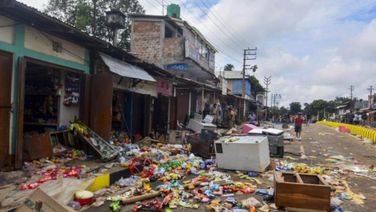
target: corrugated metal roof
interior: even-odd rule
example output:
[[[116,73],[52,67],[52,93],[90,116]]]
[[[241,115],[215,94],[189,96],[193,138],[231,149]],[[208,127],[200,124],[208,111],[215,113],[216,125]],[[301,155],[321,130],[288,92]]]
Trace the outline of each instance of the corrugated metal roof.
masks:
[[[104,62],[108,67],[110,71],[121,76],[131,78],[138,79],[155,82],[156,80],[143,69],[112,57],[103,53],[99,53]]]

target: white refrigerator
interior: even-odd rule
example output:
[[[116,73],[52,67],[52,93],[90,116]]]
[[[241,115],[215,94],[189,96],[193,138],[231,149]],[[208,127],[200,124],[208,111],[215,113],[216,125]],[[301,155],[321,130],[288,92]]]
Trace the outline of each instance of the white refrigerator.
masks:
[[[269,146],[267,136],[260,136],[241,135],[237,136],[229,136],[223,137],[215,141],[216,164],[218,168],[223,169],[233,170],[248,171],[263,172],[268,167],[270,163],[269,150]]]

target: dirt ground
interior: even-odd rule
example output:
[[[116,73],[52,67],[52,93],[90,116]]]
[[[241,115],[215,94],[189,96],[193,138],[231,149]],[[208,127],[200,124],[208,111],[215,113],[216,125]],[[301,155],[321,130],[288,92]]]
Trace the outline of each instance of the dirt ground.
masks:
[[[315,124],[308,127],[303,127],[302,142],[294,142],[289,145],[285,145],[285,152],[293,152],[297,153],[303,150],[308,158],[305,160],[299,160],[309,165],[315,166],[319,164],[336,166],[325,161],[328,157],[328,155],[342,155],[345,157],[353,157],[353,160],[359,162],[359,164],[368,165],[376,165],[376,145],[364,143],[361,139],[354,136],[338,132],[334,128],[330,128],[322,125]],[[347,181],[351,190],[355,193],[362,193],[367,198],[364,202],[364,206],[358,205],[351,201],[345,201],[342,207],[345,211],[376,211],[376,196],[374,195],[376,191],[376,180],[365,177],[352,174],[344,175],[345,180]]]
[[[311,166],[316,166],[320,165],[325,166],[336,166],[325,160],[331,155],[342,155],[345,157],[353,157],[353,160],[359,161],[360,164],[369,165],[376,164],[376,146],[371,144],[367,144],[357,137],[337,132],[336,130],[325,126],[314,124],[316,125],[305,126],[303,129],[303,138],[301,142],[295,141],[285,145],[285,157],[293,157],[299,160],[293,162],[301,162]],[[354,212],[359,211],[376,211],[376,196],[374,195],[376,191],[376,180],[365,177],[352,174],[344,176],[344,178],[348,183],[351,190],[355,193],[361,193],[367,198],[364,202],[364,205],[356,205],[352,200],[345,201],[342,205],[343,211],[350,211]],[[257,187],[263,189],[274,184],[267,177],[260,177],[261,184]],[[197,210],[181,208],[176,209],[173,211],[206,211],[206,204],[201,204],[201,207]],[[236,196],[237,201],[253,196],[262,201],[262,197],[258,195],[253,194],[251,195],[240,195]],[[99,208],[94,209],[92,208],[88,211],[110,211],[107,204]],[[133,204],[122,208],[122,211],[132,211]],[[305,159],[300,159],[299,154],[303,153],[308,157]],[[236,175],[232,179],[237,180]],[[224,200],[226,198],[220,198]]]
[[[340,166],[354,163],[367,166],[376,165],[376,145],[368,143],[354,136],[338,132],[334,129],[322,125],[315,124],[303,127],[303,138],[301,142],[295,141],[285,144],[285,155],[284,159],[291,162],[304,163],[312,167],[329,167],[329,170],[334,170]],[[351,200],[345,200],[341,206],[344,211],[358,212],[359,211],[365,212],[372,211],[376,211],[376,182],[376,178],[371,178],[363,176],[359,176],[351,172],[336,172],[339,179],[345,180],[348,184],[352,192],[356,194],[363,194],[366,198],[363,205],[360,205]],[[261,177],[256,178],[262,183],[256,186],[259,189],[265,189],[273,185],[273,171],[269,171],[264,173]],[[107,201],[104,205],[98,208],[90,208],[85,211],[112,211],[109,207],[110,202]],[[255,193],[250,195],[234,195],[238,201],[252,196],[263,202],[263,197]],[[342,155],[347,160],[336,163],[326,160],[330,157],[336,155]],[[206,204],[201,204],[200,208],[196,210],[183,208],[180,207],[172,211],[207,211]],[[235,181],[244,181],[244,179],[239,179],[233,171],[219,170],[230,174]],[[121,211],[132,211],[133,205],[122,206]],[[90,167],[99,165],[94,160],[85,164]],[[12,175],[19,175],[23,172],[16,172]],[[302,153],[306,156],[302,159],[300,156]],[[226,196],[219,199],[225,200]],[[281,160],[279,159],[271,159],[274,160]],[[277,210],[269,210],[272,211],[279,211]]]

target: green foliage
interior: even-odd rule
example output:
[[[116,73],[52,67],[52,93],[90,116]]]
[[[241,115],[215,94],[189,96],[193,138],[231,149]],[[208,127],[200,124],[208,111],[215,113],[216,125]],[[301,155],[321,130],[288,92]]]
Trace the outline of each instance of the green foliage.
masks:
[[[226,64],[224,67],[224,71],[233,71],[234,67],[234,65],[230,64]]]
[[[288,115],[289,114],[289,110],[286,108],[282,106],[279,110],[280,115]]]
[[[335,100],[325,101],[327,100],[320,99],[312,101],[310,104],[306,103],[304,105],[304,113],[310,115],[319,115],[320,117],[324,117],[324,114],[329,115],[337,112],[337,107],[341,105],[348,104],[350,101],[350,99],[346,97],[336,97]]]
[[[259,80],[254,76],[250,76],[249,79],[251,82],[251,92],[253,96],[257,96],[255,95],[259,93],[264,93],[265,91],[265,90],[259,82]]]
[[[285,116],[289,114],[289,110],[287,108],[283,107],[283,106],[279,108],[275,106],[270,108],[270,113],[273,114],[274,118],[275,117]]]
[[[57,18],[58,19],[68,23],[89,34],[110,42],[112,41],[112,31],[107,27],[105,22],[106,18],[106,14],[105,12],[111,9],[117,9],[127,16],[134,14],[144,14],[144,10],[137,0],[50,0],[44,12]],[[129,18],[126,18],[126,28],[119,31],[119,41],[118,43],[119,47],[129,50],[130,44],[130,39],[131,27]]]
[[[296,114],[300,112],[302,112],[302,108],[301,110],[302,107],[300,103],[298,102],[294,102],[290,103],[290,111],[292,114]]]

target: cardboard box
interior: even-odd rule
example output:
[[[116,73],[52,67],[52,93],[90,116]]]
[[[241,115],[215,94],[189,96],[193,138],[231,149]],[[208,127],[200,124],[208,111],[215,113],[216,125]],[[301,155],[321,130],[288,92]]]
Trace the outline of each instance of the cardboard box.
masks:
[[[16,209],[16,212],[33,212],[37,211],[50,212],[74,212],[74,210],[66,206],[62,205],[56,201],[40,189],[38,188],[25,200],[22,206]]]

